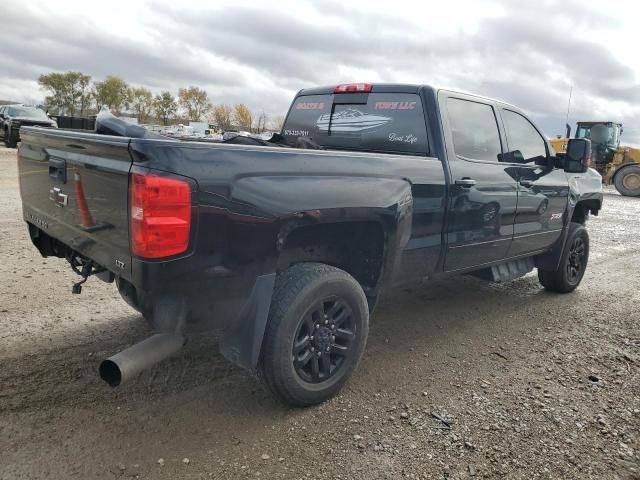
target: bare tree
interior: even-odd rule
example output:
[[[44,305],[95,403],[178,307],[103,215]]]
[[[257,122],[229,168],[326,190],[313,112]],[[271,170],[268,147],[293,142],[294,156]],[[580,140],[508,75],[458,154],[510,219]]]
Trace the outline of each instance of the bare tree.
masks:
[[[270,125],[269,129],[279,132],[281,132],[284,125],[285,118],[282,114],[277,116],[273,117],[269,123]]]
[[[256,133],[263,133],[267,128],[268,118],[267,114],[263,111],[262,111],[260,115],[258,117],[256,123]]]

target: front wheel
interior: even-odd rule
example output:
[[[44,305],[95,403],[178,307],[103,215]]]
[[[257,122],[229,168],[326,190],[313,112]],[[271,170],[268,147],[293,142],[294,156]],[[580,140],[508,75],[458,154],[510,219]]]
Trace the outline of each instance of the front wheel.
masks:
[[[368,331],[369,311],[365,294],[358,282],[345,271],[324,264],[314,263],[301,263],[291,267],[278,276],[271,305],[268,324],[263,346],[260,370],[261,376],[271,391],[285,402],[293,406],[302,407],[320,403],[336,395],[350,377],[360,360],[365,348]]]
[[[555,271],[549,270],[538,270],[538,276],[540,282],[546,290],[561,293],[569,293],[576,289],[583,277],[587,266],[589,254],[589,237],[586,228],[581,224],[573,222],[570,225],[568,235],[563,253],[558,267]]]
[[[631,165],[623,168],[614,176],[614,184],[617,191],[624,196],[632,196],[636,197],[640,196],[640,165]]]

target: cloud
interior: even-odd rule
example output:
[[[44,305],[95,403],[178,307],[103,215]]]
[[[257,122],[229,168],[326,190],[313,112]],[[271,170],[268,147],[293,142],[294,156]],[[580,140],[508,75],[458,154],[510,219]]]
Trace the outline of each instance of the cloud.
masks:
[[[424,83],[455,87],[511,102],[530,112],[549,134],[563,132],[569,88],[573,86],[571,122],[579,119],[606,118],[625,120],[627,141],[640,144],[640,62],[627,61],[635,58],[622,40],[630,22],[624,8],[596,8],[575,0],[522,2],[496,1],[466,1],[437,6],[429,2],[382,4],[328,0],[321,3],[301,2],[272,4],[227,2],[157,2],[132,6],[115,1],[107,11],[87,3],[31,3],[27,6],[12,4],[2,6],[3,48],[0,54],[0,91],[31,98],[44,96],[35,83],[38,74],[54,71],[80,70],[99,80],[109,74],[120,75],[132,84],[175,91],[181,86],[196,85],[206,88],[214,102],[245,102],[255,111],[263,110],[272,115],[283,114],[296,90],[305,87],[349,81],[376,81]]]

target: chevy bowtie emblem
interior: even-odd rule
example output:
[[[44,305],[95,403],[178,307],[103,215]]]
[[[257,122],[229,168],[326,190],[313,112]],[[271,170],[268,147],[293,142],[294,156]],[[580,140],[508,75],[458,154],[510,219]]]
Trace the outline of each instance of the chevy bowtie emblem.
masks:
[[[51,201],[53,201],[55,205],[62,208],[66,206],[68,201],[68,196],[62,193],[59,187],[54,187],[50,189],[50,193],[49,197]]]

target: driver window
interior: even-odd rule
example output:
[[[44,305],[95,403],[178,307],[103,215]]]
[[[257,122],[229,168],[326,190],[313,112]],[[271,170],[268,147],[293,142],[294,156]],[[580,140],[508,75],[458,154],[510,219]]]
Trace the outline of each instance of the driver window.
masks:
[[[523,116],[515,112],[508,110],[502,110],[507,141],[509,148],[509,152],[505,153],[505,161],[512,163],[534,163],[540,165],[546,164],[547,160],[547,153],[545,141],[542,137],[529,121]]]

